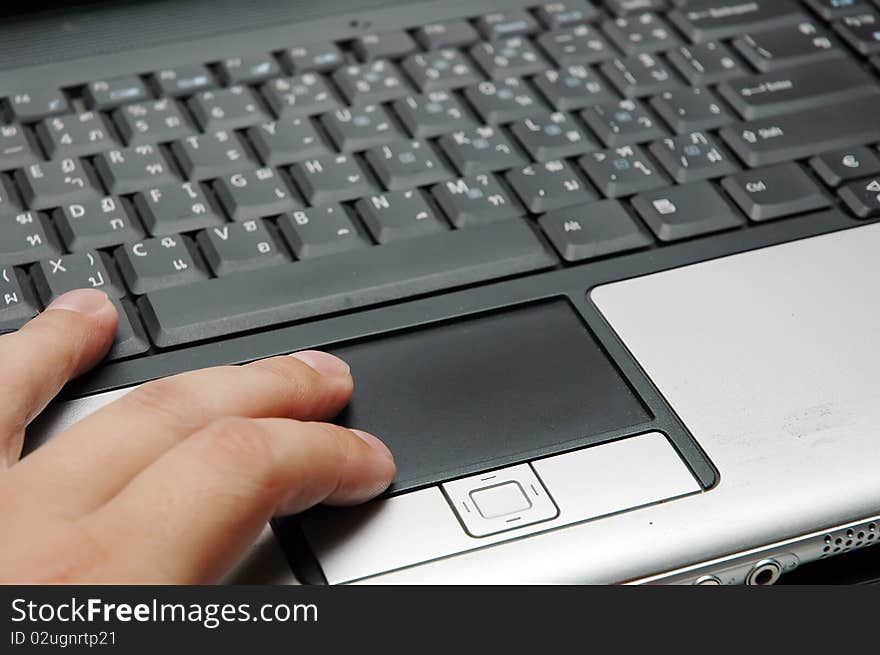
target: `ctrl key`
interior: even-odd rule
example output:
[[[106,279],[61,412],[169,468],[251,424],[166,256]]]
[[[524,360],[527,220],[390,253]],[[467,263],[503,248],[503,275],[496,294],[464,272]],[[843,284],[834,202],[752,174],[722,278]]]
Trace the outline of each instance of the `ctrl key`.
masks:
[[[606,200],[599,202],[579,205],[547,213],[540,217],[538,221],[544,232],[564,259],[569,262],[580,261],[647,246],[652,243],[652,239],[640,226],[618,200]]]

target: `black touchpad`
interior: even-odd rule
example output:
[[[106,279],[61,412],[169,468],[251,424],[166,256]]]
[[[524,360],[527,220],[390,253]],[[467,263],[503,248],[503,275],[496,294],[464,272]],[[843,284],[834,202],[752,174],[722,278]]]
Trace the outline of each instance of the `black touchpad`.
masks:
[[[341,423],[380,435],[395,455],[399,473],[391,491],[396,492],[551,452],[559,444],[645,422],[651,417],[567,301],[557,300],[438,325],[332,349],[351,365],[357,387],[351,404],[339,418]]]

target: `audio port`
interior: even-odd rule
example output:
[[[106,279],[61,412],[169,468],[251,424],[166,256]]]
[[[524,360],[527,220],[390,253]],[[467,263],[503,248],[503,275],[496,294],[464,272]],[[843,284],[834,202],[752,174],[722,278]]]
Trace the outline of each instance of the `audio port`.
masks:
[[[746,584],[752,586],[766,586],[773,585],[779,578],[781,574],[781,566],[776,560],[770,559],[758,561],[746,578]]]
[[[705,575],[700,577],[696,580],[694,584],[702,586],[707,585],[717,586],[722,584],[720,579],[716,576],[712,575]]]

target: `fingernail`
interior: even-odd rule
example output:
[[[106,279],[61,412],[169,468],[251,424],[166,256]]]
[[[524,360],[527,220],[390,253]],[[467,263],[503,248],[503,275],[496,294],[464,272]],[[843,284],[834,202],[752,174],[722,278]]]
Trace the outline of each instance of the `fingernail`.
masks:
[[[95,314],[101,311],[109,301],[109,297],[105,292],[95,289],[77,289],[68,292],[55,299],[47,308],[47,310],[65,310],[72,311],[87,315]]]
[[[369,446],[389,459],[393,461],[393,455],[385,443],[375,436],[367,432],[355,429],[349,429],[353,433],[369,445]]]
[[[319,351],[301,351],[291,354],[290,356],[303,362],[322,375],[330,377],[338,377],[350,375],[350,368],[347,363],[339,358],[327,353]]]

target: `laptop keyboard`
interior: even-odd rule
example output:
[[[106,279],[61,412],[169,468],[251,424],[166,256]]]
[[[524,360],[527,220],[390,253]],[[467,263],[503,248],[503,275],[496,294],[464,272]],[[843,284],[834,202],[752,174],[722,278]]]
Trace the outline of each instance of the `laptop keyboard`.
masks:
[[[108,358],[116,361],[280,324],[666,245],[839,205],[856,220],[880,217],[880,0],[604,0],[569,0],[368,35],[341,42],[297,44],[288,49],[145,71],[70,87],[5,90],[0,127],[0,328],[18,328],[64,291],[85,286],[105,289],[120,309],[120,331]]]

